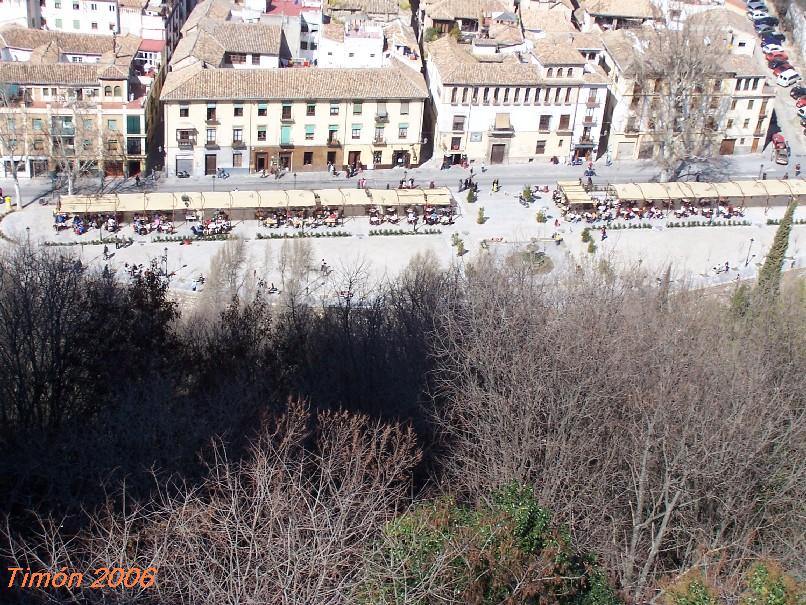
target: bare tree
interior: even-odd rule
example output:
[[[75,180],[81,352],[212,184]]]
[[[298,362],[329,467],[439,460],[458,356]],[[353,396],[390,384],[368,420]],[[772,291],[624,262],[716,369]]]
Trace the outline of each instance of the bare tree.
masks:
[[[420,456],[413,431],[403,426],[381,424],[366,417],[328,411],[313,417],[302,404],[294,403],[276,423],[269,422],[244,462],[230,461],[222,444],[213,447],[206,480],[197,487],[180,484],[160,488],[156,498],[144,506],[129,502],[120,514],[107,509],[91,517],[89,527],[71,539],[57,521],[41,519],[36,537],[22,541],[6,527],[8,545],[5,554],[18,566],[53,572],[65,566],[71,569],[94,569],[101,566],[158,567],[158,581],[151,597],[161,602],[184,603],[279,604],[352,603],[362,584],[362,563],[374,539],[399,506],[405,505],[410,473]],[[71,594],[49,588],[42,591],[44,598],[59,602],[132,603],[138,590],[90,590],[86,585]]]
[[[21,208],[21,190],[19,180],[20,167],[24,168],[28,158],[28,151],[32,135],[31,131],[32,127],[26,109],[26,103],[32,102],[29,95],[25,90],[17,90],[14,94],[7,87],[0,87],[0,106],[8,111],[2,113],[0,124],[0,155],[9,157],[7,161],[11,169],[17,208]]]
[[[748,558],[769,553],[795,564],[793,545],[804,528],[798,509],[806,494],[806,471],[792,463],[803,458],[806,435],[803,400],[805,355],[806,345],[802,307],[776,310],[782,317],[737,324],[723,305],[683,289],[674,293],[671,304],[659,304],[662,293],[638,276],[610,277],[596,273],[569,276],[549,283],[484,261],[468,270],[466,290],[448,299],[438,322],[438,420],[444,428],[448,480],[459,490],[476,495],[510,481],[526,481],[536,486],[541,499],[571,525],[579,542],[599,552],[632,597],[641,600],[664,573],[693,565],[720,564],[725,572],[734,570]],[[783,326],[800,326],[787,332]]]
[[[631,111],[635,111],[641,130],[649,132],[641,144],[653,148],[655,158],[661,168],[661,181],[678,179],[689,165],[713,160],[719,140],[722,119],[728,108],[729,96],[723,88],[723,79],[728,75],[724,66],[728,54],[724,45],[719,39],[719,26],[706,30],[685,24],[676,29],[664,29],[640,32],[632,61],[635,83]]]

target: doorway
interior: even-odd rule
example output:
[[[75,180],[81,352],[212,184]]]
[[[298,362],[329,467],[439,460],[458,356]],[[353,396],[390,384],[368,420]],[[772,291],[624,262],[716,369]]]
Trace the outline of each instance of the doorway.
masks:
[[[355,165],[358,166],[360,165],[360,157],[361,151],[350,151],[348,155],[348,165],[351,166]]]
[[[205,175],[215,175],[217,166],[216,163],[216,154],[205,154]]]
[[[139,160],[129,160],[127,168],[129,177],[133,177],[141,172],[141,164]]]
[[[279,165],[281,169],[287,170],[291,170],[291,152],[282,152],[279,156]]]
[[[502,144],[493,144],[492,147],[490,157],[490,164],[499,164],[503,163],[505,155],[506,149],[506,145]]]
[[[736,141],[736,139],[725,139],[720,143],[719,154],[722,155],[733,155]]]
[[[410,161],[410,156],[408,152],[404,150],[397,150],[393,152],[392,160],[393,166],[398,166],[408,168]]]
[[[336,152],[334,151],[330,151],[328,152],[327,153],[327,164],[335,166],[336,162]]]
[[[255,153],[255,169],[258,173],[268,169],[268,153]]]

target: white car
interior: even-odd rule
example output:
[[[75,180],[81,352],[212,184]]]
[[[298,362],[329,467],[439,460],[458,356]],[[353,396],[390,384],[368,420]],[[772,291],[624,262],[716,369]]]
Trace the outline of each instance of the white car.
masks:
[[[756,10],[748,10],[747,15],[753,21],[768,17],[770,16],[766,9],[758,9]]]
[[[771,44],[763,45],[762,48],[763,53],[767,54],[773,52],[780,51],[784,51],[784,49],[781,45],[772,43],[774,44]]]
[[[766,10],[767,8],[766,3],[762,0],[749,0],[746,5],[748,11],[753,10]]]
[[[806,119],[806,106],[805,106],[798,109],[798,116],[802,119]]]

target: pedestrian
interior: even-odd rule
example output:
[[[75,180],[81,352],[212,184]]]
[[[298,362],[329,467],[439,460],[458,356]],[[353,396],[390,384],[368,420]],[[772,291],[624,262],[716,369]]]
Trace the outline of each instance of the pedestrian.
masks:
[[[409,180],[409,184],[410,188],[414,188],[414,179],[412,176]]]
[[[474,169],[472,165],[470,168],[470,172],[471,178],[474,174]]]
[[[140,179],[139,175],[136,175],[135,178],[136,186],[140,187]]]
[[[783,177],[783,179],[787,179],[789,178],[788,173],[789,172],[786,172]]]
[[[795,168],[795,175],[796,177],[800,176],[801,170],[801,165],[798,163],[796,163]]]
[[[109,257],[109,250],[107,245],[104,245],[103,252],[103,256],[104,260],[107,260]]]
[[[460,177],[459,182],[459,192],[462,192],[464,189],[464,182]]]
[[[729,270],[729,263],[730,262],[726,261],[724,271],[727,273]]]
[[[401,179],[399,182],[399,187],[401,190],[404,186],[404,179]]]
[[[327,269],[327,264],[324,258],[321,262],[321,267],[320,269],[322,273],[326,273]]]
[[[560,224],[560,222],[558,218],[555,218],[554,224],[555,226],[555,228],[559,228]]]
[[[608,237],[607,235],[606,228],[603,226],[601,230],[601,240],[604,241]]]

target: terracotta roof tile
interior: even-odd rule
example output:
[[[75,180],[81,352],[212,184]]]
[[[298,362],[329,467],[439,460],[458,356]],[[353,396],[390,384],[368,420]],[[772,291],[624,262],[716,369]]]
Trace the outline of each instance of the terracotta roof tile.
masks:
[[[643,18],[650,19],[659,16],[657,10],[650,0],[581,0],[580,4],[590,15],[598,15],[628,18]]]
[[[194,69],[189,78],[184,76],[187,69],[169,73],[162,90],[161,101],[185,100],[246,99],[258,100],[285,99],[318,99],[349,98],[362,99],[385,98],[425,98],[427,94],[424,78],[410,69],[393,67],[365,69],[290,68],[268,69]]]

